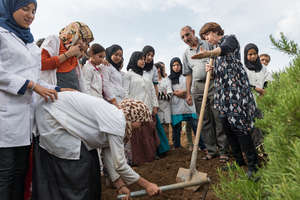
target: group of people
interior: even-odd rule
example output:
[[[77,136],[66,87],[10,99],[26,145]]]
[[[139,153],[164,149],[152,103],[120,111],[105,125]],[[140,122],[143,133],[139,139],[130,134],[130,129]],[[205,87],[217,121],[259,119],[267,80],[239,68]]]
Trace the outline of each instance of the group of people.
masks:
[[[265,66],[270,62],[270,56],[266,54],[259,55],[258,47],[254,44],[246,45],[244,53],[244,66],[241,61],[239,42],[235,35],[226,35],[219,24],[212,22],[203,25],[197,38],[194,30],[188,25],[179,30],[181,38],[188,46],[182,58],[175,57],[170,60],[170,74],[167,75],[163,61],[154,63],[155,49],[148,44],[141,50],[132,53],[126,69],[122,70],[124,63],[122,46],[115,44],[105,48],[98,43],[90,44],[95,39],[89,26],[81,22],[74,22],[61,29],[58,35],[52,35],[35,43],[29,28],[34,19],[37,6],[36,0],[0,0],[0,142],[0,192],[2,200],[19,200],[24,198],[28,185],[32,184],[32,200],[49,199],[95,200],[101,198],[101,173],[107,174],[119,194],[126,194],[125,200],[129,198],[128,184],[136,183],[145,188],[148,194],[152,196],[161,192],[157,185],[141,177],[130,167],[153,161],[165,155],[171,148],[181,148],[182,122],[186,122],[195,135],[203,96],[207,70],[213,70],[209,87],[208,98],[199,145],[199,149],[206,153],[202,159],[209,160],[218,156],[221,162],[228,162],[228,144],[238,165],[248,165],[248,174],[250,178],[257,170],[257,154],[252,138],[255,127],[253,125],[258,112],[255,97],[264,95],[268,82],[272,80],[270,74]],[[32,176],[28,181],[28,173],[31,163],[33,167]],[[214,58],[214,67],[208,64],[208,58]],[[170,124],[172,128],[172,140],[169,136]],[[243,158],[244,151],[247,162]]]

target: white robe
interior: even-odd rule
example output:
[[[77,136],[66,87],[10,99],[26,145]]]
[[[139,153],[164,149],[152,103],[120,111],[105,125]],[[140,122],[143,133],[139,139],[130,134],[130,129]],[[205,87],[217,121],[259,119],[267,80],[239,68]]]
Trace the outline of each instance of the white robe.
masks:
[[[104,159],[104,163],[113,182],[121,176],[126,183],[131,184],[139,179],[139,175],[132,170],[125,157],[123,140],[126,124],[125,117],[122,111],[115,106],[102,99],[78,92],[62,92],[58,94],[58,100],[54,102],[45,103],[40,103],[37,108],[36,115],[38,129],[40,133],[40,146],[51,154],[63,159],[73,159],[75,160],[80,158],[80,151],[81,141],[86,145],[89,150],[103,147]]]
[[[171,100],[171,98],[169,101],[165,100],[158,100],[159,105],[158,114],[159,118],[162,124],[163,123],[171,123],[171,103],[170,105]],[[159,92],[163,92],[165,94],[169,94],[173,92],[172,89],[172,85],[170,80],[167,76],[166,78],[162,78],[159,82],[158,86],[158,90]]]
[[[102,68],[106,66],[96,66],[96,68],[89,62],[91,61],[87,61],[85,65],[84,65],[82,69],[84,80],[85,78],[85,83],[86,93],[96,97],[103,98],[103,80],[101,72]]]

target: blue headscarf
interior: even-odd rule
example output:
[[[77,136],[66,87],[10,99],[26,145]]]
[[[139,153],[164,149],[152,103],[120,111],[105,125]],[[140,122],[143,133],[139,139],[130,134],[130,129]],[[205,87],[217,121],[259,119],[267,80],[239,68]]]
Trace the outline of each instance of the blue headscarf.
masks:
[[[24,41],[25,44],[30,43],[32,43],[34,40],[32,33],[31,33],[29,28],[25,29],[26,28],[23,28],[17,24],[13,17],[13,13],[19,9],[31,3],[35,3],[35,7],[37,7],[37,3],[36,0],[0,0],[0,27],[2,27],[7,30],[14,33],[17,36]]]

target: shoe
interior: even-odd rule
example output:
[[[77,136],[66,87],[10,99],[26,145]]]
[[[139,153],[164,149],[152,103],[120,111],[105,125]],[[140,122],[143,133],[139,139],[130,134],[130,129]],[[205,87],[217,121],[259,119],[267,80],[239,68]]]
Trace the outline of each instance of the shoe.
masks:
[[[229,157],[224,155],[221,155],[219,158],[219,162],[221,163],[225,163],[229,161]]]
[[[202,157],[202,160],[210,160],[216,157],[216,155],[207,155],[209,154],[205,155],[206,156]]]

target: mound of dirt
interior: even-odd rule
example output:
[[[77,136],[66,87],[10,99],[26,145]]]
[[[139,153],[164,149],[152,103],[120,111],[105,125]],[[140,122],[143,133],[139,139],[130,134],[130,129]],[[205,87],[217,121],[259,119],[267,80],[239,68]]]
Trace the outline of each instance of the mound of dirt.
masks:
[[[160,159],[150,163],[146,163],[140,166],[134,168],[140,175],[153,182],[160,186],[172,184],[176,183],[175,181],[178,170],[180,167],[189,168],[191,156],[191,151],[189,151],[185,148],[180,148],[178,149],[169,151],[166,156]],[[139,200],[151,199],[156,200],[201,200],[201,192],[193,192],[188,190],[180,189],[179,190],[175,190],[163,192],[161,195],[153,197],[152,198],[147,196],[139,198],[133,198]],[[219,158],[215,158],[211,160],[203,160],[201,159],[204,155],[203,151],[198,153],[197,167],[198,171],[208,173],[208,177],[211,179],[212,183],[211,185],[218,183],[218,178],[217,169],[223,165],[219,162]],[[116,199],[117,194],[116,189],[108,188],[103,184],[102,195],[102,199],[107,200],[111,200]],[[205,200],[218,200],[213,191],[211,186]],[[142,190],[142,188],[135,184],[128,188],[132,191]]]

